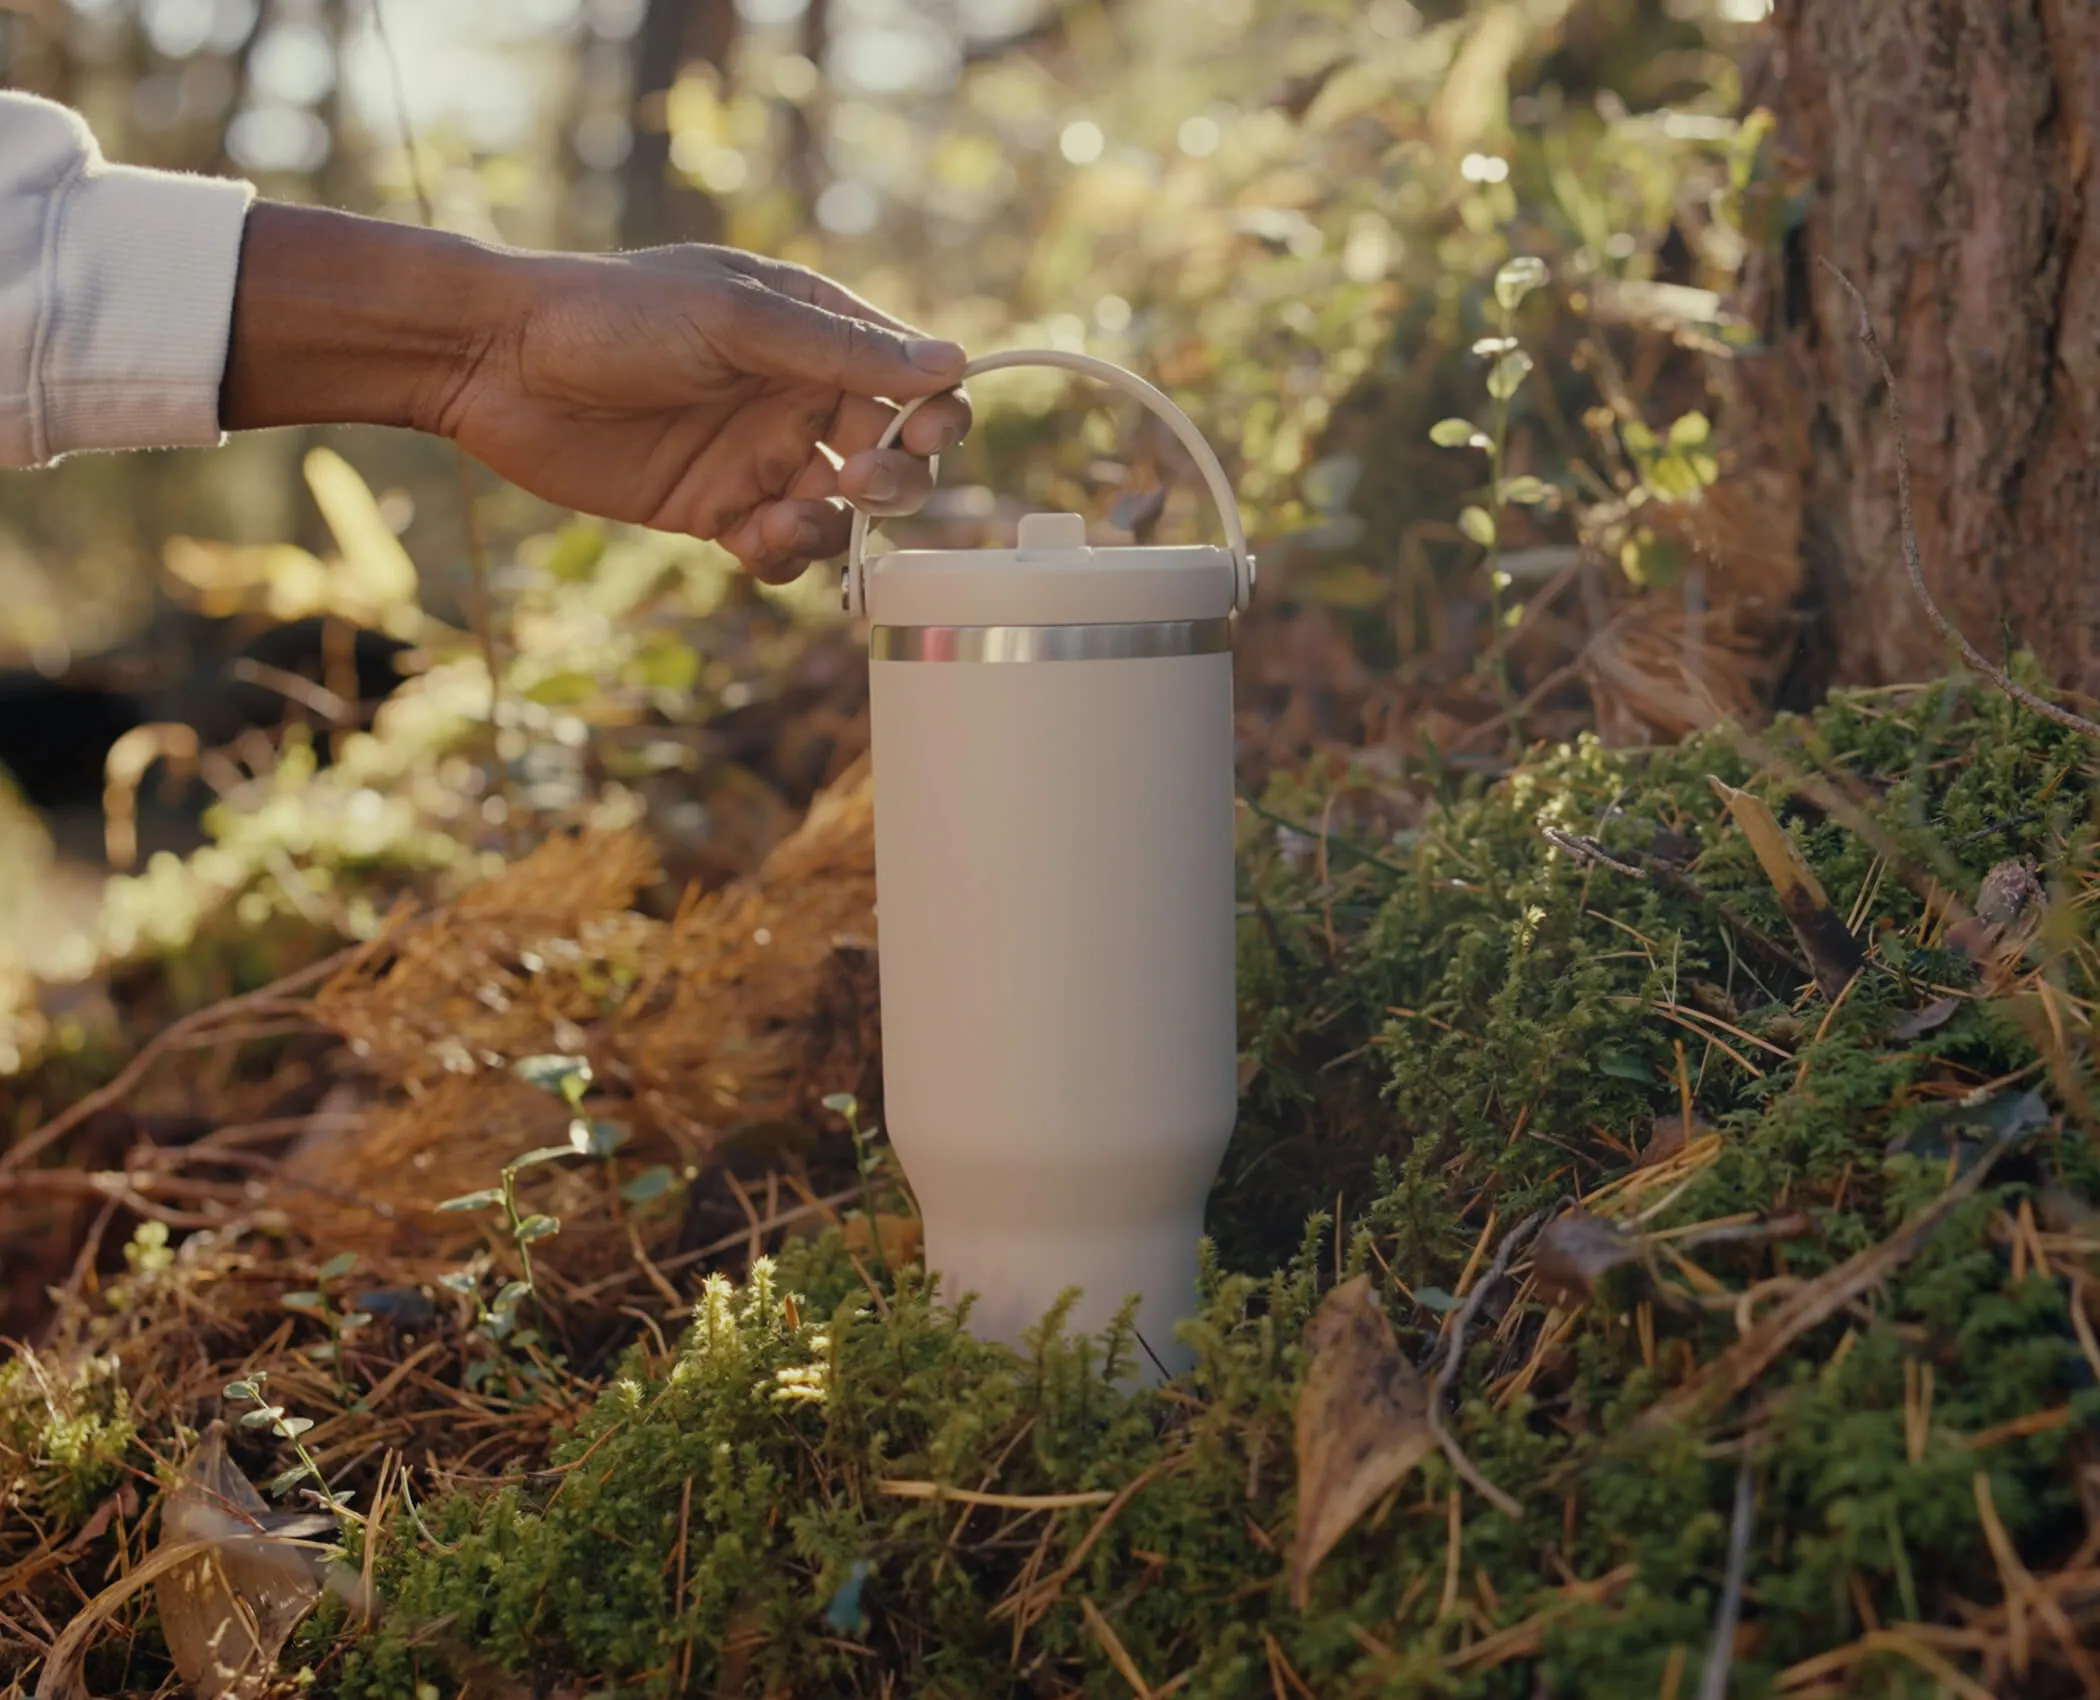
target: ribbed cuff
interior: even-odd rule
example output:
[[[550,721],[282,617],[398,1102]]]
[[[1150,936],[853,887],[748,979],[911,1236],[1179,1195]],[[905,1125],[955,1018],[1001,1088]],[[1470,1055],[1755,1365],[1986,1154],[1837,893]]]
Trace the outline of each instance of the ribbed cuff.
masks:
[[[244,222],[255,191],[245,182],[98,165],[73,180],[56,211],[45,252],[51,311],[35,376],[47,457],[83,450],[213,445],[223,440],[219,405]]]

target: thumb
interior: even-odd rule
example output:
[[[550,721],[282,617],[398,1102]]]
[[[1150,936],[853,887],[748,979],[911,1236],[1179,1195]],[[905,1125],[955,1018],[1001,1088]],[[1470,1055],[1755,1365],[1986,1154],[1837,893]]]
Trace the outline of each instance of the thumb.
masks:
[[[908,398],[941,393],[960,384],[968,355],[954,342],[918,336],[800,300],[761,285],[742,293],[720,347],[725,358],[753,374],[816,385],[866,397]]]

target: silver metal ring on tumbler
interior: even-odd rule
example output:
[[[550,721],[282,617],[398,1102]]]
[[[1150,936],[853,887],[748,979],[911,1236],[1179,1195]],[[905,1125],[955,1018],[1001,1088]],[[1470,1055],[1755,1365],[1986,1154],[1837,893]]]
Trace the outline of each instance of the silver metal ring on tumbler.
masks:
[[[1088,660],[1125,660],[1207,655],[1229,651],[1233,645],[1233,620],[1229,616],[1179,621],[1027,626],[876,626],[869,633],[869,655],[873,661],[901,661],[1013,663]]]

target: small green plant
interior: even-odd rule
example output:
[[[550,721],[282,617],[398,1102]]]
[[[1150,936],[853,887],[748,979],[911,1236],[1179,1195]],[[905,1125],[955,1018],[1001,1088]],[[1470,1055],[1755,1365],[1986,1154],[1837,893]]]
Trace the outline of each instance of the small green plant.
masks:
[[[1521,608],[1504,609],[1503,594],[1511,580],[1500,565],[1507,504],[1543,505],[1555,500],[1554,488],[1535,475],[1508,476],[1505,464],[1512,401],[1536,364],[1516,335],[1516,313],[1525,298],[1549,280],[1545,262],[1534,256],[1519,256],[1506,261],[1497,271],[1492,288],[1497,318],[1495,334],[1475,341],[1472,352],[1490,362],[1485,386],[1492,405],[1487,430],[1464,418],[1445,418],[1431,428],[1429,439],[1439,447],[1478,449],[1488,454],[1490,476],[1488,506],[1470,505],[1461,510],[1456,523],[1467,538],[1484,549],[1495,635],[1492,651],[1506,704],[1511,693],[1502,656],[1502,635],[1521,613]]]
[[[313,1419],[292,1415],[285,1407],[271,1402],[266,1391],[267,1372],[257,1371],[247,1378],[228,1384],[222,1392],[227,1401],[252,1406],[238,1418],[243,1428],[266,1430],[293,1447],[299,1463],[270,1482],[270,1491],[282,1496],[310,1478],[314,1486],[303,1490],[325,1510],[340,1517],[348,1511],[352,1494],[334,1491],[302,1440],[303,1435],[315,1426]]]
[[[498,1186],[447,1199],[436,1207],[446,1212],[471,1212],[501,1206],[523,1270],[522,1293],[538,1298],[531,1245],[560,1233],[560,1220],[552,1215],[521,1210],[516,1195],[516,1177],[530,1167],[574,1156],[610,1157],[625,1140],[625,1130],[612,1123],[592,1122],[581,1114],[583,1100],[593,1075],[584,1058],[556,1055],[528,1057],[514,1067],[520,1078],[558,1094],[575,1113],[568,1144],[535,1148],[510,1161],[500,1172]]]
[[[823,1107],[844,1119],[855,1149],[857,1178],[862,1197],[862,1205],[878,1266],[886,1279],[890,1274],[879,1228],[877,1180],[890,1178],[890,1157],[886,1148],[878,1148],[882,1130],[874,1124],[863,1125],[857,1097],[850,1093],[837,1093],[822,1099]]]
[[[285,1308],[313,1316],[327,1327],[332,1339],[309,1349],[307,1355],[314,1361],[333,1364],[338,1361],[341,1343],[372,1320],[369,1313],[343,1307],[336,1302],[336,1288],[357,1266],[356,1253],[343,1252],[327,1260],[316,1272],[314,1289],[286,1293],[281,1301]]]
[[[160,1273],[172,1266],[175,1254],[169,1243],[169,1229],[163,1221],[149,1219],[141,1222],[123,1248],[126,1264],[134,1275],[151,1275]]]

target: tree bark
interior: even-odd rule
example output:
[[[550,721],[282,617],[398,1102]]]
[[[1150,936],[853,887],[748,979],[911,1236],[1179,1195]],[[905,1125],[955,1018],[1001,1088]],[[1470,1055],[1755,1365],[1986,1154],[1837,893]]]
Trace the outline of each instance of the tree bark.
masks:
[[[723,213],[712,197],[673,175],[670,159],[672,139],[664,122],[665,100],[685,65],[698,61],[714,68],[726,95],[738,23],[733,0],[649,0],[634,41],[632,83],[635,123],[632,149],[623,171],[624,197],[620,234],[622,248],[635,249],[682,241],[715,242],[723,235]]]
[[[1800,515],[1805,573],[1819,603],[1797,685],[1872,684],[1936,674],[1948,657],[1905,578],[1897,518],[1895,429],[1887,390],[1858,335],[1858,312],[1822,262],[1837,266],[1862,290],[1900,385],[1926,580],[1948,616],[1990,657],[2028,647],[2060,684],[2100,692],[2100,175],[2100,5],[2094,0],[1778,0],[1747,93],[1776,114],[1779,154],[1808,178],[1805,211],[1780,245],[1752,260],[1744,298],[1767,351],[1743,362],[1740,393],[1755,458],[1783,471]]]

